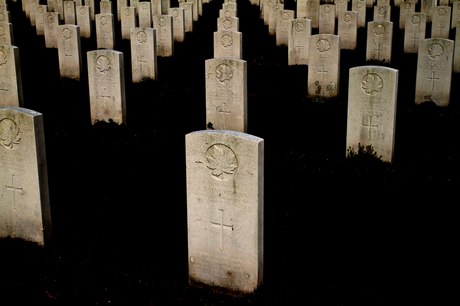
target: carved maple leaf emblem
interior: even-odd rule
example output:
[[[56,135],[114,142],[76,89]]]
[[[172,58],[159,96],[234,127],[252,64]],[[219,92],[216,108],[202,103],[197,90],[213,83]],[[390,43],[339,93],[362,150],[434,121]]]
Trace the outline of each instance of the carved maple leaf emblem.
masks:
[[[15,147],[13,146],[19,144],[21,139],[19,135],[19,128],[17,124],[12,120],[7,118],[0,120],[0,144],[4,147],[11,150]]]
[[[210,147],[207,151],[205,155],[206,161],[206,167],[211,171],[211,175],[215,178],[219,180],[228,180],[235,173],[238,166],[236,156],[232,150],[228,147],[221,144],[217,144]]]
[[[383,82],[381,78],[376,74],[369,73],[364,76],[364,77],[362,81],[362,88],[365,93],[371,95],[373,95],[378,92],[381,92],[383,87]]]

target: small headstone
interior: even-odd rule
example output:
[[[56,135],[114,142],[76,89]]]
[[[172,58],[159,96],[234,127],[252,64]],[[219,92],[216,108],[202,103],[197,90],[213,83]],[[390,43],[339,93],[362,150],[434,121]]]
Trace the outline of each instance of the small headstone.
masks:
[[[263,225],[264,197],[264,139],[247,134],[233,131],[208,131],[194,132],[186,135],[187,214],[188,240],[188,267],[190,284],[199,286],[203,284],[224,288],[230,291],[241,293],[252,293],[263,284],[264,256],[264,229]]]
[[[277,25],[277,16],[284,8],[284,4],[278,3],[273,3],[269,12],[270,15],[269,20],[269,34],[272,35],[276,35]]]
[[[352,0],[352,11],[356,11],[358,14],[358,28],[364,28],[366,25],[366,1],[364,0]]]
[[[444,38],[448,39],[449,37],[451,20],[451,7],[447,6],[436,6],[433,10],[432,22],[431,33],[431,38]]]
[[[80,30],[79,26],[73,25],[58,25],[58,52],[59,58],[60,76],[79,80],[80,78],[82,60],[81,53]]]
[[[309,51],[308,74],[308,97],[312,98],[313,97],[330,98],[337,97],[339,90],[340,64],[340,36],[329,34],[319,34],[310,36]]]
[[[118,124],[126,124],[126,107],[123,53],[112,50],[96,50],[87,52],[89,89],[91,116],[91,122],[93,125],[98,121],[110,122],[110,120]]]
[[[189,32],[193,33],[193,4],[188,2],[181,2],[179,5],[180,7],[184,9],[184,20],[185,32]]]
[[[457,28],[456,27],[459,22],[460,24],[460,1],[458,2],[454,2],[452,5],[452,14],[451,29]]]
[[[344,12],[348,10],[348,0],[334,0],[336,8],[336,18],[338,18],[340,12]]]
[[[39,113],[25,108],[9,107],[0,107],[0,180],[1,184],[0,189],[0,238],[12,237],[34,242],[43,246],[51,237],[51,225],[46,157],[45,146],[43,116]]]
[[[139,6],[138,4],[139,10],[139,27],[152,27],[152,20],[150,2],[139,2]]]
[[[376,21],[390,21],[391,19],[391,7],[388,5],[376,5],[378,6],[374,6],[374,11],[373,20]]]
[[[114,16],[111,14],[96,14],[96,28],[97,48],[102,49],[115,50],[114,22]]]
[[[312,30],[311,24],[311,20],[307,19],[300,19],[292,19],[289,33],[288,46],[288,65],[308,65],[309,53],[309,48],[310,38]]]
[[[415,11],[415,1],[405,1],[400,7],[400,16],[399,25],[400,29],[404,30],[405,29],[405,25],[406,17],[408,13],[414,13]]]
[[[133,29],[132,28],[130,43],[131,41],[131,47],[132,79],[133,83],[141,82],[144,78],[156,80],[158,75],[157,71],[156,36],[156,30],[152,28],[144,28],[138,27]]]
[[[133,7],[125,7],[122,11],[121,21],[121,25],[122,39],[130,39],[131,31],[133,28],[137,27],[136,9]]]
[[[346,149],[350,148],[356,153],[360,146],[367,146],[371,145],[378,156],[382,156],[382,160],[388,162],[392,162],[394,155],[397,98],[398,86],[398,70],[391,68],[376,66],[363,66],[361,67],[350,68],[348,102],[347,132]]]
[[[117,19],[120,23],[121,19],[121,17],[123,8],[130,6],[129,5],[129,0],[117,0]]]
[[[235,17],[229,17],[227,18],[223,17],[219,17],[217,20],[217,31],[223,31],[227,30],[234,31],[239,31],[239,18]]]
[[[173,37],[174,41],[179,42],[183,42],[185,38],[185,32],[184,13],[184,9],[182,8],[171,8],[169,9],[169,13],[173,18]]]
[[[35,16],[36,22],[36,31],[37,35],[44,35],[44,25],[45,21],[44,16],[48,9],[46,5],[39,5],[36,12]]]
[[[416,90],[415,103],[418,104],[428,101],[432,101],[439,106],[448,106],[450,101],[451,84],[452,76],[453,54],[454,43],[452,40],[437,38],[426,39],[421,41],[419,46],[416,81]]]
[[[367,36],[366,59],[368,61],[373,60],[378,61],[391,62],[392,48],[393,23],[388,21],[374,21],[368,23]]]
[[[457,25],[456,29],[455,40],[454,50],[453,67],[453,73],[460,73],[460,25]]]
[[[80,28],[80,34],[81,38],[90,38],[91,36],[92,27],[91,14],[91,8],[88,6],[79,6],[77,7],[76,8],[76,18],[77,24]]]
[[[306,18],[311,20],[312,22],[312,28],[318,28],[319,26],[319,13],[320,1],[318,0],[307,0],[307,16]]]
[[[19,47],[8,45],[0,45],[0,107],[10,106],[11,107],[23,107],[23,96],[21,74],[19,56]]]
[[[205,61],[206,85],[206,125],[208,129],[223,130],[229,130],[243,132],[247,132],[247,62],[243,60],[230,58],[213,58]]]
[[[153,26],[156,30],[157,50],[157,56],[166,57],[173,56],[174,52],[173,29],[173,17],[170,15],[158,15],[153,17]]]
[[[323,4],[325,5],[320,5],[319,22],[319,34],[335,34],[335,21],[336,17],[335,10],[335,5],[331,4]]]
[[[404,53],[417,53],[419,48],[419,44],[421,40],[425,39],[426,25],[426,18],[427,18],[425,13],[418,13],[412,12],[414,13],[407,13],[406,16],[405,26],[404,47]]]
[[[58,48],[58,28],[60,20],[59,13],[55,12],[48,12],[45,14],[45,18],[46,22],[44,28],[45,44],[46,48]]]
[[[307,19],[307,0],[297,0],[297,5],[296,10],[297,14],[296,18],[299,19]]]
[[[102,0],[100,3],[100,14],[111,14],[113,13],[112,8],[112,4],[110,0]]]
[[[161,15],[162,9],[161,4],[162,4],[161,0],[151,0],[151,3],[152,17],[157,15]]]
[[[0,45],[14,45],[13,30],[13,25],[10,23],[4,22],[0,22]]]
[[[214,58],[222,57],[226,57],[238,59],[242,59],[242,33],[234,31],[218,31],[214,33]]]
[[[279,46],[288,46],[289,44],[289,34],[291,27],[291,21],[294,19],[295,15],[295,11],[291,10],[282,10],[277,16],[277,22],[276,41],[276,45]]]
[[[95,20],[95,16],[96,12],[95,14],[96,9],[95,0],[85,0],[85,6],[89,6],[90,7],[91,19],[93,21]],[[124,0],[126,1],[128,0]]]
[[[338,35],[341,37],[340,44],[341,49],[356,50],[357,46],[357,40],[358,18],[358,13],[353,11],[344,11],[339,14],[338,23]]]
[[[421,12],[426,14],[427,16],[427,22],[431,22],[432,20],[433,10],[436,5],[437,1],[438,0],[421,0],[421,9],[420,7]]]

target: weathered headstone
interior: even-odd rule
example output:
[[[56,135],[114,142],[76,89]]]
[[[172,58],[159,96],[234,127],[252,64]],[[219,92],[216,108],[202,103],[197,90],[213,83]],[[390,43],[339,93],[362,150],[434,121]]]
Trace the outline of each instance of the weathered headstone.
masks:
[[[133,7],[126,7],[122,9],[121,24],[122,39],[130,39],[131,30],[137,26],[136,9]]]
[[[452,76],[453,54],[454,43],[452,40],[437,38],[433,38],[420,41],[419,47],[417,69],[415,103],[419,104],[429,100],[440,106],[448,106],[450,101],[451,84]]]
[[[60,15],[60,19],[61,21],[65,21],[64,6],[64,1],[62,0],[56,0],[56,13],[57,11]],[[91,0],[93,1],[95,0]]]
[[[187,215],[188,235],[188,260],[190,284],[199,286],[203,284],[222,288],[239,293],[252,293],[263,284],[264,256],[264,223],[263,218],[264,204],[264,139],[247,134],[231,131],[211,131],[207,130],[186,134]]]
[[[115,49],[114,22],[114,16],[111,14],[96,14],[96,27],[97,49],[106,49],[113,50]]]
[[[448,39],[449,37],[451,20],[451,7],[447,6],[435,6],[433,10],[432,21],[431,34],[431,38],[444,38]]]
[[[388,21],[374,21],[368,23],[367,36],[366,59],[368,61],[373,60],[378,61],[391,62],[392,48],[393,23]]]
[[[137,10],[135,10],[136,12],[136,16],[139,16],[139,4],[140,0],[130,0],[130,5],[128,6],[133,7]]]
[[[456,30],[454,46],[454,50],[453,67],[453,73],[460,73],[460,25],[457,25]]]
[[[162,13],[163,15],[167,15],[170,7],[170,0],[162,0],[162,4],[161,5],[162,9]],[[200,13],[199,7],[198,10]]]
[[[319,22],[319,34],[335,34],[335,21],[336,17],[335,10],[335,5],[329,4],[322,4],[324,5],[320,5]]]
[[[309,53],[309,48],[310,38],[312,30],[311,24],[311,20],[307,19],[292,19],[289,33],[288,46],[288,65],[308,65]]]
[[[339,90],[340,64],[340,36],[329,34],[319,34],[310,36],[309,51],[308,74],[308,97],[332,98],[337,97]]]
[[[185,37],[185,32],[184,13],[184,9],[182,8],[178,8],[174,7],[176,8],[171,8],[169,9],[169,13],[173,18],[173,40],[177,42],[183,42]]]
[[[158,15],[153,17],[153,26],[156,30],[157,50],[157,56],[166,57],[173,56],[174,52],[173,29],[173,17],[170,15]]]
[[[312,22],[312,28],[318,28],[319,26],[319,11],[320,1],[318,0],[307,0],[307,14],[306,19],[310,19]]]
[[[75,2],[73,1],[63,1],[64,7],[64,16],[65,24],[74,25],[76,24],[75,9]]]
[[[296,13],[297,14],[296,17],[298,19],[307,19],[307,0],[297,0]]]
[[[179,5],[180,7],[184,9],[184,22],[185,32],[192,32],[193,34],[193,3],[185,2],[181,2]]]
[[[425,39],[426,25],[426,18],[427,18],[425,13],[418,13],[412,12],[414,13],[407,13],[406,16],[405,26],[404,47],[404,53],[417,53],[419,48],[419,44],[421,40]]]
[[[269,20],[269,34],[272,35],[276,35],[277,25],[277,16],[284,8],[284,4],[274,2],[271,7],[270,11],[269,12],[270,15]]]
[[[404,30],[405,29],[405,25],[406,17],[408,13],[414,13],[415,11],[415,1],[405,1],[400,7],[400,16],[399,25],[400,29]]]
[[[220,9],[219,12],[219,17],[237,17],[237,15],[236,10],[232,9]]]
[[[39,0],[30,0],[30,20],[31,26],[36,26],[36,17],[35,19],[36,14],[39,4]]]
[[[139,2],[139,6],[138,4],[139,10],[139,27],[152,27],[152,20],[150,2]]]
[[[158,75],[157,70],[157,57],[156,50],[157,46],[156,39],[156,30],[152,28],[144,28],[139,27],[132,29],[130,42],[131,44],[132,82],[136,83],[140,82],[146,78],[156,80]]]
[[[79,80],[80,78],[82,61],[81,52],[80,28],[75,25],[58,25],[58,52],[60,72],[60,76]]]
[[[46,22],[44,28],[45,44],[46,48],[58,48],[58,28],[60,20],[59,13],[55,12],[48,12],[45,14],[45,18]]]
[[[95,0],[85,0],[85,6],[89,6],[90,7],[91,19],[93,22],[95,19],[96,9]],[[126,1],[128,0],[124,0]]]
[[[111,50],[96,50],[87,52],[89,89],[91,116],[91,122],[93,125],[98,121],[110,122],[110,120],[118,124],[126,124],[126,107],[125,86],[123,56],[122,52]]]
[[[264,0],[263,3],[263,15],[264,25],[269,25],[269,19],[270,13],[269,13],[273,4],[276,0]],[[236,14],[236,10],[235,13]],[[236,17],[236,15],[234,16]]]
[[[247,62],[243,60],[230,58],[213,58],[205,61],[206,85],[206,125],[208,129],[225,130],[230,130],[242,132],[247,132]]]
[[[376,66],[363,66],[350,69],[349,76],[348,110],[347,125],[347,138],[346,143],[347,153],[350,148],[356,153],[360,146],[367,146],[371,145],[378,156],[382,156],[382,160],[388,162],[393,162],[395,137],[397,99],[398,85],[398,70],[391,68]]]
[[[431,22],[432,20],[432,16],[434,7],[436,6],[437,0],[421,0],[421,9],[420,7],[421,12],[426,14],[427,16],[427,22]]]
[[[102,0],[100,3],[100,14],[111,14],[113,13],[112,8],[112,2],[109,0]]]
[[[291,10],[282,10],[277,16],[277,22],[276,41],[276,45],[279,46],[288,46],[289,44],[289,33],[291,26],[291,22],[295,17],[295,11]]]
[[[8,45],[0,45],[0,107],[10,106],[13,107],[23,107],[23,96],[21,74],[19,56],[19,47]]]
[[[391,7],[388,5],[376,5],[378,6],[374,6],[373,22],[374,21],[390,21],[391,19]]]
[[[234,31],[218,31],[214,33],[214,58],[221,57],[226,57],[238,59],[242,59],[242,33]]]
[[[358,28],[364,28],[366,25],[366,1],[364,0],[352,0],[352,10],[350,11],[356,11],[358,14]]]
[[[48,9],[46,5],[39,5],[36,12],[35,16],[36,22],[36,31],[37,35],[44,35],[44,25],[45,21],[44,16]]]
[[[458,2],[454,2],[452,5],[452,14],[451,29],[454,29],[459,22],[460,24],[460,1]]]
[[[43,114],[24,108],[10,107],[0,107],[0,231],[0,238],[12,237],[34,242],[43,246],[51,237],[51,225],[46,157],[44,135]]]
[[[76,20],[77,24],[80,28],[80,34],[81,38],[90,38],[91,36],[92,27],[91,14],[91,8],[88,6],[79,6],[77,7],[76,8]]]
[[[121,19],[121,16],[124,8],[129,6],[129,1],[127,0],[117,0],[117,19],[120,23]]]
[[[0,22],[0,45],[14,45],[13,27],[11,23],[4,22]]]
[[[162,13],[162,9],[161,4],[162,4],[161,0],[151,0],[151,3],[152,17],[157,15],[161,15]]]
[[[56,5],[56,0],[47,0],[46,3],[48,7],[49,12],[56,12],[56,8],[57,4]]]
[[[239,18],[235,17],[227,17],[229,18],[222,17],[218,17],[217,20],[217,31],[222,31],[226,30],[235,31],[239,31]]]
[[[338,35],[341,37],[340,44],[341,49],[356,50],[357,46],[357,40],[358,18],[358,13],[353,11],[344,11],[339,14],[338,23]]]

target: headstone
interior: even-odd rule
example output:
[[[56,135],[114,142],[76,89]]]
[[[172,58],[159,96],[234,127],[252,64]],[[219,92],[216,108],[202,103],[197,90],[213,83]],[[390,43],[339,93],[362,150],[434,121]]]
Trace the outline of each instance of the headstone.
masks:
[[[296,11],[297,13],[296,18],[299,19],[307,19],[307,0],[297,0],[297,4]]]
[[[56,5],[56,0],[48,0],[46,1],[48,8],[49,12],[56,12],[56,8],[57,4]]]
[[[173,56],[174,52],[173,30],[173,26],[172,21],[173,17],[170,15],[158,15],[153,17],[153,26],[156,30],[157,50],[157,56],[166,57]]]
[[[235,3],[223,3],[222,6],[223,9],[233,9],[237,10],[237,4]]]
[[[137,0],[130,0],[130,6],[135,8],[136,10],[135,9],[136,13],[136,16],[139,16],[139,2],[141,1]]]
[[[167,15],[170,7],[170,0],[162,0],[162,4],[161,5],[162,9],[162,13],[163,15]],[[200,14],[200,11],[198,7],[198,11]]]
[[[309,53],[309,48],[310,38],[312,30],[311,24],[311,20],[307,19],[297,19],[292,19],[289,33],[288,46],[288,65],[308,65]]]
[[[269,34],[272,35],[276,35],[277,25],[277,16],[284,8],[284,4],[278,3],[273,3],[271,9],[269,13],[270,14],[269,21]]]
[[[374,11],[373,20],[376,21],[390,21],[391,19],[391,7],[388,5],[376,5],[378,6],[374,6]]]
[[[124,8],[129,6],[129,1],[127,0],[117,0],[117,19],[120,23],[121,19],[122,11]]]
[[[340,64],[340,36],[329,34],[319,34],[310,36],[309,51],[308,74],[308,97],[332,98],[337,97],[339,90]]]
[[[450,2],[449,0],[439,0],[439,1],[438,5],[441,6],[449,6]]]
[[[451,14],[451,7],[447,6],[436,6],[433,10],[432,22],[431,33],[431,38],[444,38],[448,39],[450,34]]]
[[[364,28],[366,25],[366,1],[364,0],[352,0],[352,11],[356,11],[358,14],[358,28]]]
[[[378,156],[382,156],[382,160],[388,162],[393,162],[395,137],[397,99],[398,85],[398,70],[391,68],[376,66],[361,66],[363,67],[350,68],[348,102],[347,133],[346,148],[357,152],[360,146],[367,146],[371,145]]]
[[[169,13],[173,18],[173,37],[174,41],[179,42],[183,42],[185,37],[185,33],[184,14],[184,9],[182,8],[171,8],[169,9]]]
[[[187,2],[191,3],[193,6],[193,19],[194,21],[198,21],[199,19],[199,13],[198,0],[188,0]],[[223,17],[221,15],[221,11],[223,10],[219,10],[219,17]],[[230,11],[228,14],[229,15],[231,15]],[[236,16],[236,12],[235,10],[235,14]],[[227,14],[226,12],[225,14]]]
[[[130,43],[131,41],[131,47],[132,79],[133,83],[138,83],[145,79],[151,79],[156,80],[158,74],[157,70],[156,37],[156,30],[152,28],[144,28],[138,27],[133,29],[132,28]]]
[[[390,0],[377,0],[377,6],[386,5],[390,6],[391,5]],[[375,1],[374,2],[375,4]]]
[[[264,139],[247,134],[231,131],[199,131],[186,135],[187,212],[188,242],[188,267],[190,284],[198,286],[202,284],[224,288],[233,292],[252,293],[263,284],[264,250],[263,240],[264,236],[263,218],[264,204]]]
[[[348,10],[348,0],[334,0],[336,8],[336,17],[338,18],[340,12],[344,12]]]
[[[184,20],[185,32],[189,32],[193,33],[193,4],[188,2],[182,2],[178,5],[180,5],[180,7],[184,9]]]
[[[0,45],[0,107],[10,106],[13,107],[23,107],[23,96],[21,74],[19,56],[19,47],[8,45]]]
[[[0,22],[0,45],[14,45],[13,27],[11,23],[4,22]]]
[[[318,28],[319,26],[319,11],[320,1],[318,0],[307,0],[307,16],[306,18],[311,20],[312,22],[312,28]]]
[[[437,38],[426,39],[421,41],[419,47],[417,69],[415,103],[419,104],[429,100],[440,106],[448,106],[450,101],[451,84],[452,76],[453,54],[454,43],[452,40]]]
[[[73,1],[63,1],[64,7],[64,16],[65,24],[74,25],[76,24],[75,9],[75,2]]]
[[[451,29],[454,29],[459,22],[460,24],[460,1],[458,2],[454,2],[452,5],[452,14]]]
[[[35,16],[36,20],[36,31],[37,35],[44,35],[44,25],[45,21],[44,18],[45,14],[47,11],[47,6],[45,5],[39,5],[36,12]]]
[[[95,0],[85,0],[85,6],[89,6],[90,7],[91,19],[93,22],[95,19],[96,9]],[[128,0],[124,0],[126,1]]]
[[[80,77],[82,60],[81,53],[80,30],[79,26],[73,25],[58,25],[58,54],[59,60],[60,74],[61,78],[63,77],[80,80]]]
[[[366,1],[366,7],[368,8],[372,8],[374,6],[375,0],[363,0]]]
[[[338,23],[338,35],[341,37],[340,44],[341,49],[356,50],[357,46],[357,40],[358,18],[358,13],[353,11],[344,11],[339,14]]]
[[[263,15],[264,25],[269,25],[269,19],[270,13],[269,13],[272,7],[273,3],[275,3],[276,0],[264,0],[263,11]],[[236,17],[236,16],[237,15],[233,16]],[[235,13],[236,15],[236,10]]]
[[[161,5],[162,4],[161,0],[151,0],[152,17],[157,15],[161,15],[162,14],[162,10]]]
[[[64,1],[62,0],[56,0],[56,13],[57,11],[60,15],[60,19],[61,21],[65,21],[64,6]]]
[[[427,22],[431,22],[432,20],[432,18],[433,10],[436,5],[437,0],[421,0],[421,12],[427,14]]]
[[[459,31],[460,27],[459,25],[457,25],[455,35],[454,49],[453,68],[453,73],[460,73],[460,29]]]
[[[126,124],[126,107],[123,53],[112,50],[96,50],[87,52],[89,89],[91,116],[91,123],[94,124],[99,121],[111,122],[110,120],[118,124]]]
[[[90,38],[91,36],[92,27],[91,14],[91,8],[88,6],[79,6],[77,7],[76,8],[76,18],[77,24],[80,28],[80,34],[81,38]]]
[[[415,1],[405,1],[400,7],[400,16],[399,25],[400,29],[404,30],[405,29],[405,25],[406,17],[408,13],[414,13],[415,11]]]
[[[205,61],[206,85],[206,125],[208,129],[223,130],[229,130],[243,132],[247,132],[247,62],[243,60],[231,58],[213,58]]]
[[[130,39],[131,31],[133,28],[137,27],[136,9],[133,7],[125,7],[122,11],[121,21],[121,25],[122,39]]]
[[[319,34],[335,34],[335,21],[336,17],[335,10],[335,5],[329,4],[323,4],[325,5],[320,5],[319,22]]]
[[[59,13],[55,12],[48,12],[45,14],[45,18],[46,22],[44,28],[45,44],[46,48],[58,48],[58,28],[60,20]]]
[[[97,48],[102,49],[115,50],[114,21],[114,16],[111,14],[96,14],[96,28]]]
[[[388,21],[374,21],[368,23],[367,36],[366,61],[374,60],[376,61],[391,62],[392,48],[393,23]]]
[[[10,13],[8,12],[2,11],[4,12],[0,12],[0,22],[4,22],[8,23],[11,22],[10,15]]]
[[[152,22],[151,11],[150,2],[139,2],[139,6],[138,4],[139,10],[139,27],[152,27]]]
[[[239,18],[235,17],[227,17],[229,18],[222,17],[218,17],[217,20],[217,31],[222,31],[226,30],[235,31],[239,31]]]
[[[282,10],[277,16],[277,22],[276,41],[276,45],[279,46],[288,46],[289,44],[289,32],[291,27],[291,23],[292,21],[295,17],[295,12],[292,10]]]
[[[219,17],[237,17],[237,15],[236,10],[232,9],[220,9],[219,12]]]
[[[100,13],[103,14],[111,14],[113,13],[112,8],[112,4],[110,0],[102,0],[100,3]]]
[[[39,4],[39,0],[30,0],[30,20],[31,26],[36,26],[36,17],[35,19],[36,14]]]
[[[0,114],[0,238],[12,237],[34,242],[43,246],[51,237],[51,225],[48,184],[44,132],[43,116],[39,113],[25,108],[9,107],[0,107]]]
[[[414,13],[407,13],[406,16],[405,26],[404,47],[404,53],[418,53],[419,45],[420,41],[425,39],[426,25],[426,13],[418,13],[412,12]]]
[[[214,58],[221,57],[226,57],[238,59],[242,59],[242,33],[234,31],[218,31],[214,33]]]

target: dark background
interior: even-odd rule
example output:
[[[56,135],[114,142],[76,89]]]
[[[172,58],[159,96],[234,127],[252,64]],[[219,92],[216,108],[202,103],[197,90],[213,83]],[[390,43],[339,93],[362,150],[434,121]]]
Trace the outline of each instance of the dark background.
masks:
[[[159,81],[131,84],[129,41],[121,40],[120,27],[117,23],[117,50],[124,52],[128,125],[101,123],[91,126],[85,53],[95,49],[95,39],[82,39],[83,69],[81,81],[60,79],[57,49],[45,49],[44,37],[38,37],[22,11],[20,2],[9,2],[16,44],[20,50],[25,107],[43,113],[54,240],[44,248],[19,240],[5,239],[0,242],[0,305],[29,305],[37,303],[48,305],[153,305],[197,303],[203,305],[239,304],[282,305],[302,303],[308,305],[419,305],[427,303],[439,305],[455,287],[452,279],[457,270],[452,257],[457,240],[454,207],[458,206],[459,136],[459,76],[453,76],[451,105],[444,109],[430,103],[414,106],[417,55],[403,55],[403,33],[399,29],[399,9],[394,7],[391,14],[394,25],[393,61],[390,66],[400,70],[394,164],[384,163],[369,154],[346,159],[347,88],[349,68],[365,65],[366,29],[359,29],[359,50],[341,52],[341,82],[339,99],[317,103],[307,99],[307,66],[287,66],[287,47],[278,47],[259,17],[259,8],[239,0],[238,13],[243,40],[243,58],[248,64],[248,133],[265,138],[265,285],[253,295],[239,298],[217,293],[210,288],[196,288],[188,286],[185,161],[185,134],[205,128],[205,86],[204,61],[213,57],[213,38],[221,1],[204,4],[204,11],[192,34],[187,34],[185,43],[175,43],[175,55],[170,58],[158,58]],[[286,9],[295,9],[295,2],[286,2]],[[372,19],[372,10],[367,9],[368,21]]]

